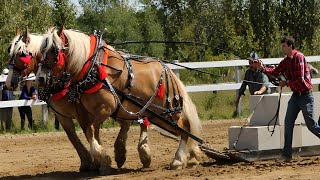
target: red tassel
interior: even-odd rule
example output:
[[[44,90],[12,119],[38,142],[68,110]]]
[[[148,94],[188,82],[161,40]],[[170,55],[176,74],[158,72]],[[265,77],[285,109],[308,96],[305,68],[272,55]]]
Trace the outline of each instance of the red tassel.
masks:
[[[31,61],[32,56],[28,54],[28,55],[25,56],[27,57],[20,57],[20,60],[25,64],[29,66]]]
[[[143,123],[147,128],[151,128],[150,127],[149,121],[147,117],[144,117]]]
[[[163,83],[160,83],[158,89],[157,96],[162,99],[163,97],[164,99],[164,87]]]
[[[63,67],[65,63],[65,59],[66,57],[65,53],[60,50],[58,53],[58,63],[57,61],[56,65],[58,68],[62,68]]]

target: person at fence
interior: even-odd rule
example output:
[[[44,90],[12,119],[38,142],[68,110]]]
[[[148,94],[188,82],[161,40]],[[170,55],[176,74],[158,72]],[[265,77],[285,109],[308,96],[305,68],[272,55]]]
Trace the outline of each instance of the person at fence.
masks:
[[[59,130],[59,125],[60,127],[59,123],[59,119],[58,121],[56,114],[55,116],[55,120],[54,125],[56,130]]]
[[[240,88],[238,96],[236,100],[236,109],[238,106],[239,102],[242,95],[245,95],[245,91],[247,86],[249,87],[249,91],[251,95],[257,95],[266,94],[270,94],[271,90],[269,87],[269,81],[268,77],[257,68],[253,66],[253,63],[254,61],[259,59],[257,53],[252,52],[249,58],[247,58],[249,61],[249,68],[246,70],[244,79]]]
[[[35,100],[37,97],[35,88],[32,84],[32,82],[35,78],[35,76],[32,72],[28,77],[26,77],[25,85],[22,87],[21,94],[19,99],[24,99],[28,100],[33,99]],[[31,130],[33,126],[32,111],[32,110],[30,106],[20,106],[22,107],[18,107],[21,120],[21,130],[24,130],[25,122],[25,116],[27,116],[28,122],[29,123],[28,126]]]
[[[1,129],[4,130],[4,125],[6,130],[10,130],[12,122],[13,108],[11,107],[7,107],[9,108],[0,108],[0,115],[1,125]],[[13,92],[8,89],[4,84],[3,82],[0,87],[1,87],[1,101],[7,101],[14,100]],[[9,71],[8,69],[4,69],[1,74],[8,75]]]
[[[309,69],[310,67],[310,74],[312,79],[313,77],[314,74],[318,74],[319,73],[317,68],[315,68],[312,64],[308,63]],[[320,84],[318,84],[318,91],[320,91]]]
[[[286,36],[281,39],[281,45],[282,53],[286,56],[279,64],[276,68],[265,68],[261,62],[255,62],[254,66],[262,69],[262,71],[268,74],[269,73],[277,77],[281,74],[286,75],[286,80],[281,80],[279,84],[280,87],[288,86],[293,92],[291,97],[288,103],[287,109],[285,117],[285,130],[284,134],[285,142],[283,147],[281,161],[291,161],[292,157],[292,146],[293,130],[296,118],[299,112],[302,111],[304,119],[309,130],[318,137],[320,138],[320,127],[318,123],[314,118],[314,96],[313,96],[311,79],[310,70],[303,54],[295,49],[294,38]]]
[[[310,70],[311,79],[312,78],[314,74],[318,74],[318,69],[315,68],[312,64],[308,63],[308,66]]]

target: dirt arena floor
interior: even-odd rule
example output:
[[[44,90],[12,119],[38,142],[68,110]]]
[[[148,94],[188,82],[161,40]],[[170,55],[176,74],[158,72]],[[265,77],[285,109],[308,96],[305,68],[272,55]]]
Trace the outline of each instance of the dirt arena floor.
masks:
[[[107,176],[100,176],[95,172],[79,172],[79,159],[76,153],[64,132],[38,133],[23,135],[16,135],[6,134],[0,136],[0,175],[1,179],[131,179],[204,179],[266,179],[270,180],[277,179],[320,179],[320,158],[315,156],[313,157],[296,157],[292,162],[286,163],[281,163],[275,160],[246,163],[242,162],[238,163],[217,162],[204,156],[203,162],[197,167],[178,170],[168,170],[169,164],[174,156],[178,143],[171,139],[164,137],[154,130],[149,130],[150,144],[152,151],[152,160],[151,167],[147,169],[141,169],[141,165],[137,151],[137,144],[139,132],[139,127],[132,127],[130,130],[127,148],[128,152],[127,156],[127,160],[122,169],[117,169],[114,159],[112,163],[113,170],[112,174]],[[234,125],[241,125],[245,123],[240,120],[203,121],[203,138],[217,149],[222,150],[228,146],[227,142],[227,131],[229,126]],[[101,129],[102,142],[104,146],[113,158],[113,144],[117,135],[119,128]],[[82,140],[85,139],[83,133],[78,132]]]

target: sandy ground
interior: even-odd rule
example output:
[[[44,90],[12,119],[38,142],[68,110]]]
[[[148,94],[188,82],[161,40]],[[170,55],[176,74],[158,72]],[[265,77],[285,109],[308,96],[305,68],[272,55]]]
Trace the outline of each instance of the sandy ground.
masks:
[[[174,156],[178,142],[160,135],[158,131],[149,130],[150,144],[152,151],[152,160],[151,167],[143,170],[137,151],[137,144],[139,132],[139,127],[132,127],[129,132],[127,161],[121,169],[116,169],[116,164],[113,159],[112,165],[113,169],[112,174],[107,176],[99,176],[97,172],[78,172],[80,162],[76,152],[67,138],[64,132],[38,133],[23,135],[14,135],[8,134],[0,136],[0,175],[1,179],[131,179],[129,180],[138,179],[266,179],[270,180],[277,179],[320,179],[320,158],[316,156],[312,157],[296,157],[292,162],[286,163],[281,163],[275,160],[254,162],[255,163],[243,163],[217,162],[204,156],[203,162],[197,167],[178,170],[168,170],[169,164]],[[207,141],[217,149],[222,150],[228,146],[227,135],[228,127],[232,125],[241,125],[245,123],[240,120],[218,120],[203,122],[203,139]],[[104,147],[113,158],[113,143],[120,128],[101,129],[101,135]],[[80,137],[84,140],[84,134],[79,132]]]

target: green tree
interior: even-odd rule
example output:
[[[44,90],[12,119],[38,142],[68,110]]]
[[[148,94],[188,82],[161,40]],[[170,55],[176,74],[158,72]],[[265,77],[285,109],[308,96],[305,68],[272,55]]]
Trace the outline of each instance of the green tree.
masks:
[[[284,0],[280,1],[279,12],[280,28],[288,33],[295,38],[297,46],[303,48],[304,41],[306,41],[306,44],[311,44],[313,36],[315,32],[319,27],[319,1],[313,0]]]
[[[155,9],[150,6],[149,7],[145,6],[142,11],[141,9],[137,14],[137,15],[139,31],[142,37],[143,41],[147,41],[156,40],[160,41],[164,40],[164,33],[159,21],[158,21],[156,13],[157,13],[156,9]],[[161,58],[163,58],[163,55],[165,47],[164,44],[152,44],[146,43],[144,44],[143,44],[141,49],[139,53],[143,54],[144,55],[153,56]]]
[[[76,26],[76,8],[74,4],[70,3],[70,1],[68,0],[52,0],[53,5],[52,16],[53,21],[55,26],[60,27],[63,25],[64,26],[68,28],[75,28]]]
[[[49,13],[51,12],[51,7],[47,0],[26,0],[22,1],[18,0],[3,0],[0,9],[0,24],[1,22],[0,31],[0,56],[1,60],[0,67],[2,68],[8,65],[8,54],[7,49],[13,38],[16,35],[15,32],[16,27],[19,27],[22,32],[25,28],[29,28],[30,31],[34,33],[42,33],[46,31],[49,24],[51,24],[51,21]]]
[[[255,36],[254,41],[258,42],[259,48],[258,52],[259,51],[260,51],[262,56],[265,57],[269,57],[273,55],[278,51],[279,47],[279,37],[275,34],[278,34],[279,31],[278,20],[276,16],[277,8],[278,7],[277,2],[276,2],[272,0],[250,0],[249,3],[249,7],[250,21],[252,25]]]

